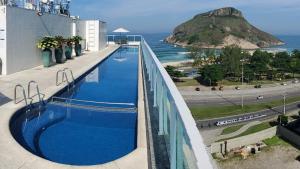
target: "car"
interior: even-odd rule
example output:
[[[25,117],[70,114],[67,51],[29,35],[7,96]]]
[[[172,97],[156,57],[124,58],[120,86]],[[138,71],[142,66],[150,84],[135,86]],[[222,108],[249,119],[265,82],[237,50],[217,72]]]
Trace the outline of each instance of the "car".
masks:
[[[200,89],[201,88],[197,87],[196,86],[195,91],[200,91]]]
[[[286,86],[288,84],[284,83],[281,83],[281,85]]]
[[[216,87],[212,87],[211,89],[212,91],[216,91]]]
[[[300,82],[296,79],[291,82],[293,83],[298,83]]]
[[[264,98],[261,94],[260,96],[257,97],[257,100],[260,100]]]
[[[235,88],[236,90],[240,90],[240,87],[236,86]]]

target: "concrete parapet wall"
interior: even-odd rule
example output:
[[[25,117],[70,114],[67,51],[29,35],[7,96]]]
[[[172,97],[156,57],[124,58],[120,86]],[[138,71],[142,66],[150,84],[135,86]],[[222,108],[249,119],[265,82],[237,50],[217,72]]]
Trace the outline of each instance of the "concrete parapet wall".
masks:
[[[277,126],[256,133],[240,137],[232,139],[227,140],[227,151],[229,151],[231,149],[247,145],[254,144],[263,140],[274,137],[276,135],[277,127]],[[211,146],[211,153],[214,153],[221,152],[221,144],[223,144],[223,152],[224,150],[224,143],[223,141],[221,142],[213,143]]]

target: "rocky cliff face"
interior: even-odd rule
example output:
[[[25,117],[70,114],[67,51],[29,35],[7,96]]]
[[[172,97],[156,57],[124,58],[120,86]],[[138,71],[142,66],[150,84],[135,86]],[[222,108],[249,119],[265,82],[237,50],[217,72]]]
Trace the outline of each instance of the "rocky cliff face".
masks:
[[[254,49],[262,47],[267,47],[279,45],[283,45],[283,42],[271,35],[258,29],[250,24],[243,16],[242,12],[232,7],[223,8],[196,15],[194,18],[176,27],[172,35],[165,39],[167,42],[183,46],[196,45],[205,48],[221,48],[227,45],[231,45],[235,44],[245,49]]]

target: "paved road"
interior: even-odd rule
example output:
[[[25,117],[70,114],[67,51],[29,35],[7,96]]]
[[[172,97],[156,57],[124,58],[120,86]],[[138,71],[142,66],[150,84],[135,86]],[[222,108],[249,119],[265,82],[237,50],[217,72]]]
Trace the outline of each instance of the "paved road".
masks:
[[[218,127],[215,125],[218,121],[233,120],[231,119],[250,117],[248,116],[255,115],[267,115],[263,118],[250,120],[246,122],[248,122],[251,121],[269,119],[275,117],[283,113],[283,106],[278,106],[280,107],[272,108],[252,113],[239,115],[235,116],[226,117],[213,119],[204,120],[200,120],[196,121],[199,128],[214,128]],[[299,109],[300,107],[300,101],[295,103],[287,105],[286,106],[286,112],[287,112]],[[245,122],[246,121],[242,122],[245,123]],[[236,124],[238,123],[233,123]],[[222,127],[224,127],[223,125]]]
[[[300,96],[300,84],[290,84],[287,86],[278,86],[266,88],[258,89],[247,89],[238,91],[236,90],[230,90],[222,92],[218,91],[205,91],[199,92],[193,91],[193,88],[180,88],[180,91],[189,106],[200,105],[241,105],[242,96],[244,100],[244,104],[250,104],[262,102],[269,102],[273,100],[278,100],[283,99],[283,95],[286,95],[287,98],[292,97]],[[257,97],[261,95],[264,97],[262,100],[257,100]]]
[[[299,96],[300,98],[300,90],[298,91],[294,91],[282,93],[268,94],[261,94],[243,95],[245,96],[240,95],[236,96],[237,95],[231,96],[222,95],[221,93],[215,93],[215,96],[217,97],[212,98],[208,97],[205,99],[191,99],[185,98],[186,102],[189,106],[204,105],[241,105],[242,103],[242,98],[243,96],[244,104],[251,104],[267,102],[283,99],[283,95],[286,95],[286,98],[297,97]],[[261,95],[263,96],[263,99],[259,100],[256,98]]]

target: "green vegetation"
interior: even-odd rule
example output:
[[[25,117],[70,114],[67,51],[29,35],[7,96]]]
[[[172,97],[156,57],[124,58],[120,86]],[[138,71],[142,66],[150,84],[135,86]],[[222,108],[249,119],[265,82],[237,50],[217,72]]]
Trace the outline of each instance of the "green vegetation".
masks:
[[[249,53],[242,51],[238,46],[232,45],[234,46],[228,46],[222,49],[220,57],[216,57],[214,53],[207,49],[192,48],[193,52],[191,52],[190,56],[194,61],[194,67],[198,68],[201,75],[201,82],[207,85],[212,83],[214,85],[239,84],[243,81],[248,84],[252,84],[273,83],[274,80],[278,80],[295,78],[300,72],[300,50],[294,50],[290,56],[287,52],[279,52],[274,55],[270,53],[264,51],[256,50],[251,56]]]
[[[272,122],[265,122],[251,127],[249,128],[244,132],[239,135],[229,138],[220,140],[217,141],[222,141],[226,140],[240,137],[251,134],[259,132],[267,129],[273,127],[275,123],[273,125]]]
[[[277,136],[275,136],[273,137],[262,141],[267,145],[270,146],[287,146],[291,145]]]
[[[283,126],[287,125],[288,123],[288,117],[284,115],[279,115],[277,119],[277,122]]]
[[[168,66],[165,68],[169,75],[174,78],[175,76],[175,78],[184,77],[185,75],[181,72],[176,70],[176,68],[172,66]]]
[[[221,65],[205,65],[202,70],[201,75],[203,76],[201,76],[203,80],[209,84],[210,86],[213,85],[215,86],[216,85],[218,81],[222,80],[224,77],[223,70],[222,72]]]
[[[251,127],[241,134],[236,137],[239,137],[255,133],[269,128],[274,127],[269,123],[271,122],[266,122],[259,124]]]
[[[237,131],[243,127],[245,125],[236,125],[238,126],[234,126],[228,127],[224,129],[223,130],[221,134],[222,135],[224,135],[232,133]]]
[[[207,119],[214,118],[229,116],[241,114],[248,113],[270,108],[279,106],[283,104],[283,100],[277,100],[269,102],[254,104],[244,105],[244,110],[240,105],[226,106],[194,106],[190,107],[193,117],[197,120]],[[296,102],[300,100],[300,99],[299,95],[298,97],[294,97],[288,98],[286,100],[286,104]]]
[[[234,8],[222,8],[205,13],[197,15],[190,20],[180,25],[175,28],[173,36],[169,42],[178,42],[185,43],[191,45],[196,45],[204,47],[209,46],[215,46],[219,45],[223,43],[224,39],[230,35],[250,42],[251,43],[256,44],[260,47],[268,47],[275,44],[279,44],[281,41],[269,34],[259,30],[250,24],[243,16],[242,12]]]

